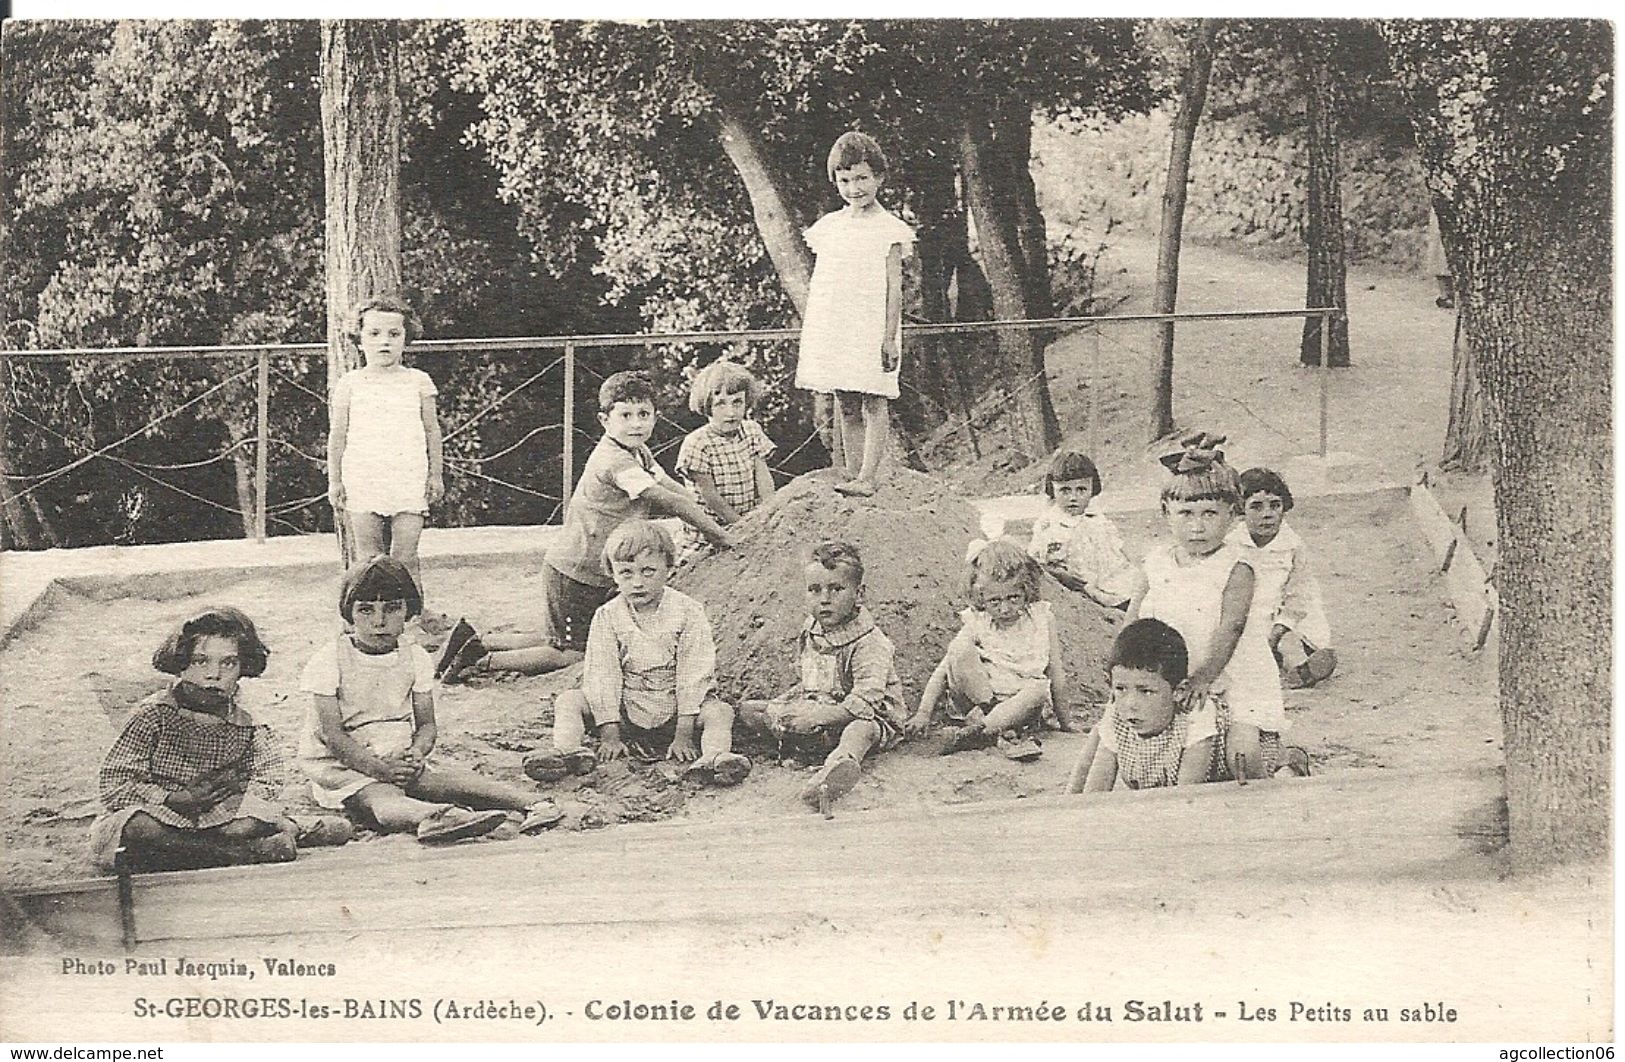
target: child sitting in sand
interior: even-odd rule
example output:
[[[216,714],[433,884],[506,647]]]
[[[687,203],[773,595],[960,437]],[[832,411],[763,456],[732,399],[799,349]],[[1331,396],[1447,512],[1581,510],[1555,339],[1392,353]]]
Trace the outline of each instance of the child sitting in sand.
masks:
[[[1101,491],[1100,473],[1090,458],[1076,450],[1058,449],[1042,482],[1050,504],[1034,523],[1027,551],[1062,585],[1107,607],[1126,608],[1134,585],[1133,567],[1124,554],[1121,537],[1108,517],[1088,511],[1091,502]]]
[[[739,718],[749,728],[784,741],[808,739],[822,748],[833,747],[801,792],[802,799],[828,813],[830,802],[853,788],[860,774],[860,762],[873,750],[893,747],[901,739],[905,715],[902,687],[895,665],[895,648],[863,605],[864,567],[857,547],[844,541],[826,541],[813,548],[804,570],[804,593],[809,614],[797,639],[797,654],[800,680],[791,690],[772,700],[743,701]]]
[[[1267,468],[1250,468],[1238,477],[1244,523],[1233,528],[1228,540],[1254,552],[1251,560],[1257,577],[1251,621],[1268,627],[1268,641],[1289,688],[1311,687],[1333,674],[1337,661],[1319,588],[1303,539],[1284,521],[1294,504],[1290,490],[1280,475]]]
[[[693,488],[706,512],[721,526],[729,526],[774,494],[774,482],[766,461],[774,446],[750,414],[761,398],[761,384],[743,365],[721,358],[702,369],[692,382],[689,405],[693,412],[708,417],[708,423],[686,436],[677,457],[677,471]],[[683,526],[683,549],[698,549],[704,545],[704,536],[695,526]]]
[[[582,687],[564,692],[556,698],[552,749],[532,754],[525,759],[525,773],[539,781],[555,781],[569,774],[587,774],[598,765],[632,754],[645,759],[667,758],[689,765],[688,772],[722,785],[735,785],[750,773],[751,761],[731,751],[733,710],[715,695],[715,645],[712,629],[701,603],[666,585],[675,563],[675,543],[663,527],[645,520],[628,520],[611,532],[603,550],[603,563],[620,593],[595,612],[587,641]],[[595,728],[599,742],[596,756],[583,746],[587,728]]]
[[[449,636],[433,673],[454,683],[471,671],[512,670],[533,674],[552,671],[571,665],[583,657],[593,616],[616,592],[615,583],[602,565],[604,545],[612,531],[628,520],[649,518],[655,509],[681,518],[721,549],[732,545],[728,534],[689,493],[663,471],[647,445],[656,421],[656,389],[646,373],[623,370],[608,377],[599,389],[599,420],[605,432],[589,457],[572,494],[564,525],[556,543],[548,549],[543,565],[545,625],[541,632],[480,637],[466,621],[460,620]]]
[[[1054,612],[1050,604],[1038,599],[1042,573],[1037,563],[1012,540],[1001,539],[990,542],[973,542],[968,553],[968,584],[973,606],[961,611],[962,626],[928,681],[917,712],[906,722],[909,734],[925,733],[945,689],[949,696],[948,717],[955,726],[942,751],[952,753],[993,741],[1009,759],[1025,762],[1041,756],[1041,745],[1029,732],[1040,724],[1047,709],[1053,710],[1063,729],[1071,729],[1065,701],[1065,679]]]
[[[153,667],[176,680],[138,705],[105,758],[97,784],[104,812],[91,827],[92,860],[99,869],[114,870],[117,851],[123,847],[129,869],[172,870],[295,859],[297,844],[343,844],[352,833],[341,820],[316,820],[296,825],[278,805],[280,753],[269,727],[259,725],[236,703],[240,678],[261,676],[270,654],[249,618],[237,609],[220,607],[201,612],[181,624],[153,654]]]
[[[380,555],[351,570],[344,579],[338,608],[351,630],[320,648],[304,669],[299,688],[313,697],[300,746],[300,765],[310,782],[315,801],[325,808],[341,809],[384,832],[414,831],[421,843],[447,842],[489,833],[508,821],[508,811],[523,812],[519,832],[530,833],[556,823],[563,815],[553,801],[460,768],[429,764],[429,757],[438,739],[431,660],[420,646],[400,641],[404,625],[423,608],[420,591],[404,564]]]
[[[1225,539],[1239,507],[1238,480],[1218,448],[1224,438],[1200,433],[1188,437],[1183,449],[1162,459],[1170,473],[1162,491],[1162,509],[1172,540],[1151,550],[1143,562],[1138,591],[1128,610],[1128,619],[1159,618],[1180,632],[1190,654],[1191,672],[1175,694],[1193,711],[1209,696],[1222,697],[1228,706],[1230,720],[1222,736],[1228,773],[1266,778],[1286,762],[1280,736],[1286,722],[1279,678],[1263,631],[1248,622],[1256,579],[1250,556]]]
[[[1110,791],[1119,781],[1130,790],[1211,782],[1220,738],[1222,701],[1209,697],[1193,708],[1174,694],[1187,678],[1188,654],[1184,639],[1169,625],[1157,619],[1140,619],[1125,626],[1116,637],[1106,664],[1112,696],[1068,780],[1067,793]]]

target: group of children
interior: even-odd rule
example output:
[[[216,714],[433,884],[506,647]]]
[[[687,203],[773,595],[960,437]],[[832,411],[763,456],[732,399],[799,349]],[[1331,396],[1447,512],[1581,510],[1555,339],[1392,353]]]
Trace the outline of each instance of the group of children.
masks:
[[[1075,793],[1307,770],[1307,757],[1284,746],[1280,664],[1298,685],[1322,680],[1336,663],[1302,542],[1282,521],[1293,500],[1280,476],[1258,468],[1237,478],[1208,436],[1193,437],[1171,458],[1162,503],[1172,539],[1132,566],[1110,521],[1089,509],[1102,484],[1093,462],[1072,450],[1056,454],[1043,484],[1051,503],[1025,548],[1009,539],[972,543],[967,558],[970,607],[910,713],[889,640],[864,605],[864,561],[853,543],[827,540],[812,547],[802,568],[805,617],[795,647],[798,681],[778,697],[730,705],[717,695],[714,635],[703,605],[670,586],[680,546],[652,516],[679,517],[685,546],[733,547],[729,527],[772,495],[771,442],[751,417],[761,386],[743,366],[718,360],[695,376],[689,403],[707,422],[684,440],[677,463],[686,486],[666,475],[647,445],[656,421],[656,388],[643,372],[615,372],[599,388],[600,438],[577,481],[560,535],[544,556],[542,629],[521,635],[483,636],[459,620],[434,661],[406,627],[425,608],[415,549],[427,509],[444,491],[433,381],[400,361],[418,326],[405,303],[376,299],[357,309],[351,334],[367,362],[335,388],[330,447],[330,497],[364,559],[345,575],[338,603],[344,629],[307,663],[299,687],[310,699],[297,757],[318,806],[346,815],[292,819],[275,804],[276,739],[236,704],[239,680],[263,673],[269,653],[249,618],[232,608],[210,609],[187,621],[161,645],[153,664],[175,680],[133,712],[103,765],[99,786],[105,812],[91,830],[97,863],[159,868],[293,859],[297,847],[348,841],[355,823],[436,843],[489,834],[509,822],[529,833],[560,821],[558,804],[526,788],[434,762],[436,685],[494,669],[547,672],[584,659],[581,686],[556,698],[551,746],[525,757],[524,773],[545,784],[622,757],[672,760],[703,781],[732,786],[748,777],[752,761],[732,749],[735,728],[818,749],[822,757],[801,796],[822,809],[856,783],[865,757],[928,731],[941,710],[947,752],[992,745],[1015,761],[1036,759],[1041,725],[1072,729],[1056,614],[1040,595],[1045,579],[1128,616],[1109,657],[1112,698],[1069,780]],[[836,489],[853,496],[874,494],[900,362],[900,264],[913,236],[875,200],[887,166],[874,140],[853,132],[836,142],[828,170],[847,206],[807,230],[816,259],[796,383],[832,396],[842,438]]]

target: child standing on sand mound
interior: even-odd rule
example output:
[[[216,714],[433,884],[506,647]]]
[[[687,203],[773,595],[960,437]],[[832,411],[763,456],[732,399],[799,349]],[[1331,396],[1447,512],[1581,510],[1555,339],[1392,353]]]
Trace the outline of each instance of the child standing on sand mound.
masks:
[[[805,599],[809,613],[796,642],[801,681],[788,692],[771,700],[748,700],[741,703],[740,718],[747,728],[778,738],[807,737],[833,749],[803,789],[801,799],[827,813],[829,802],[853,788],[860,774],[860,763],[872,750],[894,747],[901,739],[906,713],[893,643],[881,632],[863,604],[864,566],[856,546],[844,541],[825,541],[814,548],[805,567]]]

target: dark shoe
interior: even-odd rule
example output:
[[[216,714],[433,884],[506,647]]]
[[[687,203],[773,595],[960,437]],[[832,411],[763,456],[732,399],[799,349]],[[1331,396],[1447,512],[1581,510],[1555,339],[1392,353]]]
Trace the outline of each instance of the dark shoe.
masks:
[[[1449,310],[1455,308],[1455,301],[1453,297],[1441,295],[1435,299],[1435,303],[1436,307]]]
[[[465,673],[472,669],[487,653],[486,647],[477,635],[471,635],[453,656],[441,680],[444,684],[453,685],[462,682],[466,677]]]
[[[1006,732],[997,739],[997,747],[1004,757],[1014,762],[1030,762],[1042,757],[1042,745],[1035,737],[1022,737],[1014,732]]]
[[[837,484],[834,488],[836,492],[849,497],[870,497],[876,493],[876,484],[868,479],[857,478]]]
[[[306,848],[344,845],[355,837],[355,828],[349,820],[342,816],[303,816],[294,818],[297,848]]]
[[[522,834],[532,834],[557,824],[564,816],[563,810],[552,799],[543,799],[525,809],[526,814],[517,831]]]
[[[724,787],[731,787],[740,783],[750,774],[752,767],[751,761],[743,755],[727,751],[710,757],[703,757],[691,765],[684,773],[688,776],[695,777],[709,784]]]
[[[253,839],[243,843],[242,850],[250,863],[273,863],[292,862],[298,857],[294,838],[284,833],[276,833],[270,835]]]
[[[550,749],[534,751],[523,758],[522,769],[527,776],[537,782],[555,782],[571,775],[581,776],[591,773],[597,766],[596,757],[588,749],[576,749],[568,752]]]
[[[438,680],[444,676],[465,644],[476,637],[476,631],[466,620],[460,618],[452,629],[439,655],[434,672],[434,677]]]
[[[1285,761],[1275,772],[1275,777],[1282,777],[1284,772],[1286,776],[1301,777],[1311,777],[1311,761],[1309,755],[1305,749],[1295,746],[1287,746],[1282,751]]]

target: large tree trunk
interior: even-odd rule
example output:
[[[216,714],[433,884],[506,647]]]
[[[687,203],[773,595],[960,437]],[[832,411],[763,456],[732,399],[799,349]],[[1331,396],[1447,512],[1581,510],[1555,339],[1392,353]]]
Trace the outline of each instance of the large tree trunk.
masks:
[[[958,139],[960,167],[966,197],[991,286],[994,311],[998,319],[1019,320],[1033,316],[1028,302],[1024,264],[1007,188],[997,186],[990,124],[984,116],[973,114],[962,122]],[[1029,334],[1006,329],[998,334],[1002,376],[1009,389],[1007,424],[1013,448],[1031,461],[1051,451],[1059,443],[1059,427],[1047,384],[1042,344]]]
[[[1459,269],[1457,296],[1477,364],[1491,436],[1498,525],[1497,587],[1500,598],[1500,685],[1514,867],[1524,870],[1560,860],[1607,856],[1611,826],[1612,300],[1612,29],[1606,22],[1475,20],[1384,24],[1399,81],[1410,95],[1410,110],[1450,260]]]
[[[802,236],[801,219],[792,205],[781,176],[772,164],[756,127],[745,117],[735,114],[724,106],[718,134],[724,152],[737,171],[750,199],[756,226],[785,291],[799,315],[805,313],[807,294],[813,267],[813,257]]]
[[[1327,59],[1329,49],[1335,46],[1334,31],[1306,27],[1299,35],[1300,53],[1310,74],[1307,107],[1309,120],[1306,241],[1308,252],[1306,307],[1347,306],[1345,240],[1340,191],[1340,155],[1338,139],[1338,89]],[[1350,366],[1348,321],[1345,314],[1330,321],[1330,367]],[[1318,316],[1304,319],[1300,358],[1301,364],[1319,366],[1321,357],[1322,321]]]
[[[256,496],[254,460],[246,450],[238,449],[231,453],[235,494],[244,538],[255,538],[256,530],[255,521],[257,500]]]
[[[1480,474],[1488,469],[1489,443],[1483,413],[1483,405],[1476,364],[1462,316],[1458,313],[1454,334],[1452,358],[1452,378],[1448,424],[1440,463],[1443,469]]]
[[[401,109],[398,92],[398,23],[390,21],[342,20],[322,22],[320,73],[326,196],[325,227],[329,395],[344,373],[358,366],[360,355],[345,334],[351,309],[369,298],[401,290],[401,213],[399,179],[402,142]],[[346,566],[353,558],[342,516],[335,512],[335,526]]]
[[[1013,102],[1002,107],[996,142],[1004,180],[1011,192],[1016,241],[1024,265],[1025,287],[1029,312],[1035,317],[1050,317],[1055,313],[1048,257],[1047,227],[1037,202],[1035,185],[1031,172],[1032,106],[1024,102]]]
[[[1180,250],[1191,152],[1196,129],[1205,104],[1219,22],[1213,19],[1202,19],[1194,29],[1180,91],[1181,106],[1172,128],[1168,170],[1163,197],[1152,312],[1161,314],[1174,313],[1177,304]],[[1159,347],[1152,392],[1150,426],[1152,440],[1174,431],[1173,384],[1175,327],[1172,321],[1158,325]]]

